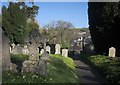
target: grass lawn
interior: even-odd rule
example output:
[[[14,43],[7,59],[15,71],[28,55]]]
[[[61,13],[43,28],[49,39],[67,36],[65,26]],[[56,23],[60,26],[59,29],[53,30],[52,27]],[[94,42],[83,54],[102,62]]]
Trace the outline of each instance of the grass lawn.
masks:
[[[78,83],[78,79],[76,75],[75,66],[75,65],[72,59],[71,58],[67,58],[59,55],[54,55],[50,54],[51,58],[50,64],[48,65],[49,71],[49,73],[47,77],[44,77],[40,75],[32,74],[26,74],[22,75],[22,74],[18,72],[18,73],[7,72],[3,72],[2,77],[3,77],[2,80],[3,78],[2,82],[5,83]],[[20,59],[22,58],[17,58]],[[25,57],[24,59],[26,59]]]
[[[101,55],[91,55],[93,56],[85,55],[81,56],[83,55],[79,56],[85,61],[86,61],[88,65],[89,64],[93,67],[97,69],[101,74],[103,74],[104,77],[110,82],[116,84],[120,84],[120,58],[116,57],[115,58],[111,58],[107,56]]]

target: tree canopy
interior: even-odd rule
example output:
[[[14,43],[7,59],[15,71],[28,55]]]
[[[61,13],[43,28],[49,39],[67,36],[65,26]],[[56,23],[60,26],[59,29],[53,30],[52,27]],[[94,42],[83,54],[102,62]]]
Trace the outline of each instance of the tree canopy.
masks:
[[[23,43],[24,41],[25,32],[26,30],[25,31],[26,25],[26,17],[25,8],[20,8],[20,4],[16,3],[14,3],[10,2],[8,7],[7,9],[4,5],[2,8],[2,18],[3,16],[2,23],[2,28],[7,36],[9,37],[11,42],[18,43]]]
[[[119,56],[120,54],[120,38],[118,37],[119,35],[119,29],[118,29],[120,26],[120,21],[119,23],[120,17],[120,2],[98,2],[100,3],[94,2],[90,2],[88,3],[89,9],[88,8],[89,22],[89,27],[91,34],[92,38],[95,48],[96,52],[100,54],[104,54],[108,55],[109,48],[111,47],[115,47],[117,51],[117,56]]]
[[[34,25],[36,27],[34,28],[39,28],[39,26],[35,23],[31,24],[33,23],[27,23],[27,21],[29,18],[34,20],[35,16],[38,12],[39,7],[38,9],[38,7],[34,5],[32,7],[28,7],[27,4],[26,6],[24,2],[12,3],[14,2],[9,2],[9,4],[8,8],[4,6],[2,8],[2,28],[4,32],[10,39],[11,43],[15,42],[13,43],[18,44],[22,44],[24,43],[25,35],[26,37],[26,32],[30,31],[30,29],[32,29]],[[29,29],[28,28],[28,27],[32,27]]]

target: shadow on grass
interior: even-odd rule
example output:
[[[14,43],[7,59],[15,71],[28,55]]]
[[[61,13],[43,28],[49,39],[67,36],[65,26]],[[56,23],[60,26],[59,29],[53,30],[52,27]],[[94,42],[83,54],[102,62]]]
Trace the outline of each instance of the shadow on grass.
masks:
[[[105,76],[101,73],[99,73],[101,72],[96,69],[95,70],[95,66],[94,68],[88,59],[90,56],[95,55],[93,54],[89,54],[91,53],[87,54],[84,53],[80,54],[76,53],[76,55],[75,53],[73,57],[70,58],[73,58],[76,62],[76,66],[77,64],[76,69],[77,69],[81,71],[85,71],[83,72],[87,71],[86,72],[88,71],[89,74],[89,72],[94,73],[92,74],[96,76],[94,78],[88,75],[89,76],[84,76],[81,78],[91,81],[97,81],[101,83],[103,84],[101,85],[107,85],[111,84],[109,83],[108,82],[105,78]],[[88,83],[90,82],[85,82]],[[79,63],[79,61],[80,61],[80,62]]]

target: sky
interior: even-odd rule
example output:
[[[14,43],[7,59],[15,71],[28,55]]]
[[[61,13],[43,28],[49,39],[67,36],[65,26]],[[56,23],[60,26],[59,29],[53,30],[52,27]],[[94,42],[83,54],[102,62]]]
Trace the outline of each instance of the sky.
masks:
[[[88,10],[87,2],[40,2],[42,3],[38,2],[40,3],[36,2],[38,3],[34,3],[40,7],[38,15],[36,18],[41,25],[47,24],[48,23],[52,20],[58,21],[57,20],[69,21],[76,27],[88,27],[88,17],[87,8]]]
[[[36,17],[37,20],[40,25],[41,26],[42,26],[49,23],[49,22],[53,20],[55,21],[59,20],[68,21],[72,23],[73,23],[73,25],[77,28],[89,27],[88,26],[88,16],[87,9],[88,11],[88,6],[87,2],[35,2],[35,5],[39,6],[39,12],[37,16]],[[7,2],[5,3],[6,2],[2,3],[2,5],[6,5],[6,6],[8,5]]]

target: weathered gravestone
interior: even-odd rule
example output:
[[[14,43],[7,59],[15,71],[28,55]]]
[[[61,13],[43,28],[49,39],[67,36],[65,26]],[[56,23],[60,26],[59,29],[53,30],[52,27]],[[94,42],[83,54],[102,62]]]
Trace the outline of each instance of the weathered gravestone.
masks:
[[[10,53],[12,53],[12,47],[10,46],[9,45]]]
[[[48,70],[49,58],[50,58],[48,54],[47,53],[43,53],[43,55],[42,55],[40,60],[36,60],[34,61],[28,60],[23,62],[22,73],[30,72],[31,73],[39,74],[43,76],[47,76],[48,74]]]
[[[29,54],[29,50],[27,46],[28,45],[25,45],[22,50],[22,54],[28,55]]]
[[[15,43],[11,44],[13,50],[15,48],[15,44],[13,44]]]
[[[68,57],[68,49],[62,49],[62,56]]]
[[[14,49],[13,47],[11,53],[14,54],[22,54],[22,46],[21,48],[20,44],[16,44],[18,45],[15,45]]]
[[[50,51],[50,46],[46,46],[46,53],[47,51],[50,55],[51,52]]]
[[[39,60],[39,54],[38,50],[39,44],[33,41],[29,46],[29,60]]]
[[[44,49],[41,49],[40,54],[43,54],[44,53]]]
[[[15,64],[11,63],[10,54],[9,46],[9,42],[10,42],[8,37],[3,33],[2,34],[2,70],[5,71],[9,70],[16,71],[16,67],[17,67]]]
[[[12,53],[12,51],[15,47],[15,44],[13,42],[10,46],[10,53]]]
[[[60,44],[56,44],[55,47],[55,54],[61,54],[60,49],[61,49]]]
[[[116,51],[117,50],[113,47],[112,47],[110,48],[109,49],[109,57],[115,57]]]

